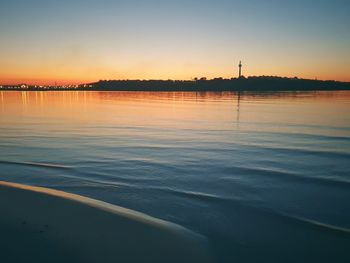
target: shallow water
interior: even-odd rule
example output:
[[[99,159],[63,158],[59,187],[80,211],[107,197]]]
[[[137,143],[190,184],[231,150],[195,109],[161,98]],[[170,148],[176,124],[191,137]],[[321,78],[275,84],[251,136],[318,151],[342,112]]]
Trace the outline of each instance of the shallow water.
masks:
[[[133,92],[22,92],[2,91],[0,97],[0,180],[43,186],[84,195],[143,212],[184,226],[207,237],[218,262],[350,262],[350,92],[236,93],[191,93],[174,92],[166,93]]]

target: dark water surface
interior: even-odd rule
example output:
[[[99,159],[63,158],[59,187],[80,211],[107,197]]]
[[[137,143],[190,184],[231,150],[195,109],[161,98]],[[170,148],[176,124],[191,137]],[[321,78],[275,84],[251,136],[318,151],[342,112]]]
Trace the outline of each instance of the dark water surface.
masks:
[[[179,224],[205,236],[209,239],[215,256],[219,262],[350,262],[350,92],[268,93],[202,93],[96,92],[73,92],[0,92],[0,180],[42,186],[85,195],[136,210]]]

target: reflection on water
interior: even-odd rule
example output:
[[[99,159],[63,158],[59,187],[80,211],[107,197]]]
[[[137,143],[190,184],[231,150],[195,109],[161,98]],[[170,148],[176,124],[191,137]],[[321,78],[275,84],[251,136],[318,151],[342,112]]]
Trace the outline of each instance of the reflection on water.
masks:
[[[0,180],[4,180],[48,187],[89,196],[141,211],[157,217],[177,223],[208,237],[218,262],[295,262],[300,260],[312,262],[349,262],[348,249],[350,245],[350,213],[348,206],[350,199],[350,92],[284,92],[278,93],[182,92],[27,92],[1,91],[0,96]]]

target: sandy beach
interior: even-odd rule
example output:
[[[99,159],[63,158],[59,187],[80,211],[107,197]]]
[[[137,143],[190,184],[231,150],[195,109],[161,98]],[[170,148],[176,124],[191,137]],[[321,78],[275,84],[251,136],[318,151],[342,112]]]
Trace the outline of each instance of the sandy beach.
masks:
[[[0,249],[4,262],[210,262],[204,238],[189,231],[177,225],[142,214],[134,211],[82,196],[44,188],[5,182],[0,182],[0,230],[2,234],[0,240]]]

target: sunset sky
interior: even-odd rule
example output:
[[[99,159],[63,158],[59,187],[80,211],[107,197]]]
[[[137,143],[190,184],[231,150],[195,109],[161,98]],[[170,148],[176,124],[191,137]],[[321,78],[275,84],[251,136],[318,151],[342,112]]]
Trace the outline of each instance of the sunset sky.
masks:
[[[0,0],[0,84],[55,84],[82,83],[96,81],[103,79],[190,79],[196,77],[236,77],[239,60],[243,62],[243,72],[244,76],[259,75],[270,75],[350,81],[350,0],[321,0],[317,1],[303,0],[286,1],[268,0],[238,0],[191,0],[163,1],[133,0],[14,0],[8,1]]]

